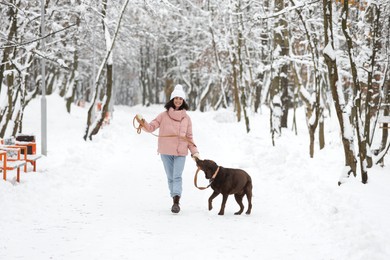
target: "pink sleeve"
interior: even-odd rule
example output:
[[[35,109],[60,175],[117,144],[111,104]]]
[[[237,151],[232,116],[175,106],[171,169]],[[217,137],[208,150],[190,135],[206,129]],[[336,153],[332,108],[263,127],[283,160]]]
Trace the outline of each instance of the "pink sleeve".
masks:
[[[148,132],[153,132],[160,127],[161,120],[162,118],[162,114],[159,114],[156,118],[149,123],[145,120],[144,129]]]

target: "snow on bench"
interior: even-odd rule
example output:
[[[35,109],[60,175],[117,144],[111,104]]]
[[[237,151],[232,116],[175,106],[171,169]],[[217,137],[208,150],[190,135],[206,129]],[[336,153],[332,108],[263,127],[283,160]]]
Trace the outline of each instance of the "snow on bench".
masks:
[[[380,128],[389,129],[390,120],[390,116],[381,116],[378,121],[380,126]],[[386,124],[387,124],[387,126],[383,126]]]

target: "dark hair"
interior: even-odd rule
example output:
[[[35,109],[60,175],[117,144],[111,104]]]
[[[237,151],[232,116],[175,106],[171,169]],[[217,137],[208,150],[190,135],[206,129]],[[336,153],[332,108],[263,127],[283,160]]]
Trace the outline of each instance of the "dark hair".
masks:
[[[171,99],[170,101],[166,103],[164,107],[167,109],[165,110],[169,110],[171,107],[175,109],[174,100],[175,99]],[[183,98],[183,103],[179,108],[179,110],[184,110],[182,109],[189,110],[189,107],[185,100]]]

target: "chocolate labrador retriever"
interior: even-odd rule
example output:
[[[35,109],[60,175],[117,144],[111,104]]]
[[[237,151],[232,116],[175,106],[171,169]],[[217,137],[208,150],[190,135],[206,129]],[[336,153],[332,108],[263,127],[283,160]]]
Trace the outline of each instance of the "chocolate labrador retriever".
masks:
[[[224,215],[224,211],[228,196],[234,194],[235,199],[239,205],[241,209],[234,215],[239,215],[243,212],[244,208],[242,201],[245,194],[247,196],[248,204],[248,209],[245,214],[251,214],[252,204],[251,202],[252,198],[252,182],[251,178],[248,173],[240,169],[236,169],[226,168],[217,165],[214,161],[210,160],[202,160],[195,158],[198,168],[202,170],[205,174],[206,179],[210,179],[210,186],[214,191],[208,200],[208,206],[210,211],[212,208],[212,200],[216,197],[222,192],[223,197],[222,201],[221,208],[218,214],[220,215]]]

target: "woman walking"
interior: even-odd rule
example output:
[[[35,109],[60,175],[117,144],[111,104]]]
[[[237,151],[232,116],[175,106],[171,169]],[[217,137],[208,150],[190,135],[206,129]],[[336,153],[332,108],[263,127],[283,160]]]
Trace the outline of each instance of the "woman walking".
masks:
[[[173,204],[171,210],[174,214],[180,211],[179,201],[182,195],[182,174],[184,169],[186,157],[189,149],[192,157],[199,157],[198,149],[197,148],[193,141],[192,124],[191,119],[186,111],[189,109],[188,105],[185,100],[186,96],[182,86],[177,84],[168,101],[164,106],[166,110],[158,115],[156,118],[149,123],[139,114],[136,117],[137,120],[147,132],[152,132],[159,128],[158,145],[158,152],[161,157],[167,177],[168,184],[170,195],[173,199]]]

